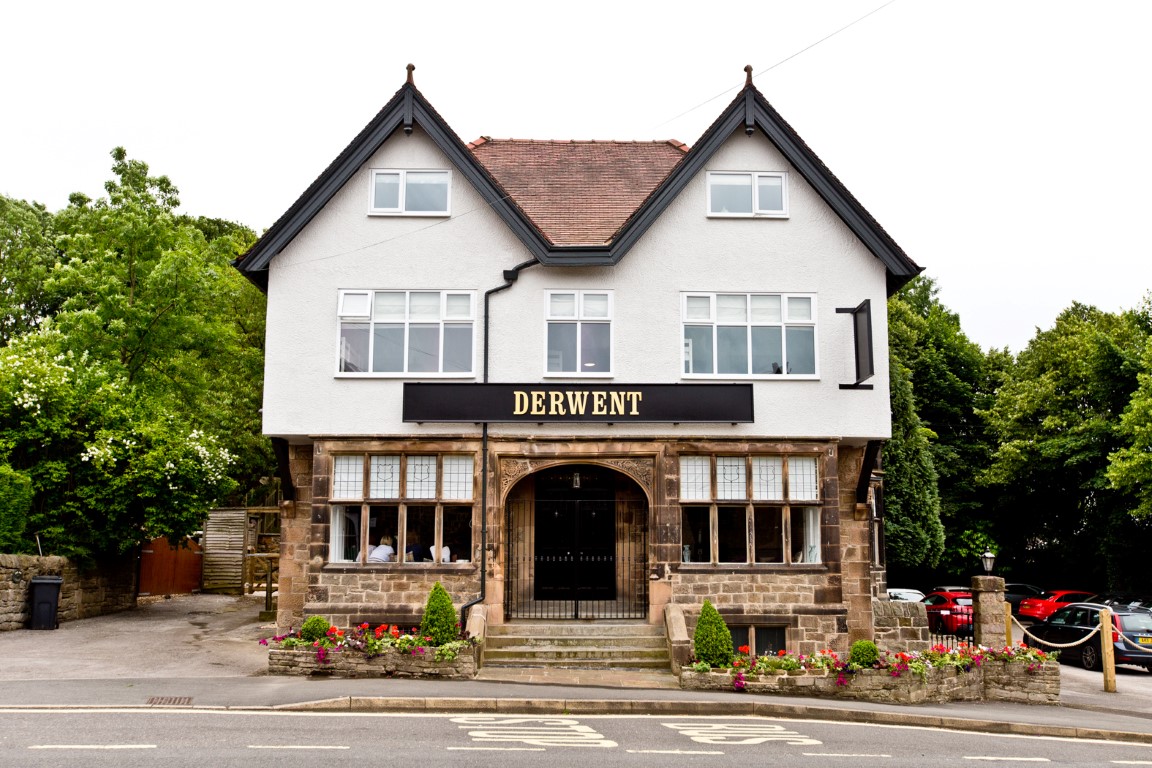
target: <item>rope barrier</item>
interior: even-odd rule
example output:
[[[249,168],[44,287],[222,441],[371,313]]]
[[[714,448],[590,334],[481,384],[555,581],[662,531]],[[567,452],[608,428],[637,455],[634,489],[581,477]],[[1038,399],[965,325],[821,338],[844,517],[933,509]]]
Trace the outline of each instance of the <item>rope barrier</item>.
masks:
[[[1033,634],[1013,616],[1012,621],[1021,631],[1025,635],[1039,643],[1049,647],[1058,649],[1069,648],[1084,644],[1095,636],[1100,632],[1101,627],[1097,625],[1092,632],[1087,635],[1083,638],[1075,642],[1063,644],[1054,643],[1040,638]]]

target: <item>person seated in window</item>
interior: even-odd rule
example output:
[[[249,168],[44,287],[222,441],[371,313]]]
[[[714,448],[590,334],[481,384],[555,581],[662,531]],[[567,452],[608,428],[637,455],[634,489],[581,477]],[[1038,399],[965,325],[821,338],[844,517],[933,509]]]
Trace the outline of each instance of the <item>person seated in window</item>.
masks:
[[[421,553],[425,550],[420,544],[419,536],[415,531],[409,531],[407,541],[405,548],[405,562],[417,562],[425,558]]]
[[[374,547],[370,552],[368,559],[369,562],[392,562],[395,558],[395,550],[393,546],[393,538],[389,535],[384,535],[380,537],[379,545]]]
[[[442,552],[442,557],[439,559],[436,558],[435,546],[429,547],[429,553],[431,556],[432,561],[446,563],[451,562],[451,555],[450,548],[446,545],[441,548]]]

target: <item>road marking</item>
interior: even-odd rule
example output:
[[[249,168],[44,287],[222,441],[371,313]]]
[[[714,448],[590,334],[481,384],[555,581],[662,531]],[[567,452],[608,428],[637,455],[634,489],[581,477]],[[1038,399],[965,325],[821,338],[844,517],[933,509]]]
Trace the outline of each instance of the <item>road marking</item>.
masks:
[[[720,723],[679,722],[662,724],[675,730],[699,743],[712,744],[759,744],[770,741],[782,741],[790,745],[819,745],[823,742],[802,735],[794,731],[787,730],[782,726],[756,722]]]
[[[564,747],[599,747],[610,748],[618,746],[616,742],[609,740],[592,728],[570,718],[542,717],[472,716],[450,718],[461,729],[478,728],[467,732],[474,742],[516,742],[543,747],[553,746]]]
[[[963,759],[970,760],[993,761],[1028,762],[1051,762],[1048,758],[1040,757],[1018,757],[996,756],[964,756]]]
[[[724,755],[724,751],[690,750],[680,750],[626,750],[627,753],[640,754],[665,754],[688,755]]]
[[[542,747],[447,747],[446,750],[457,751],[529,751],[538,752],[547,751]]]
[[[893,755],[887,754],[855,753],[813,753],[803,752],[802,756],[840,757],[855,758],[889,758]]]
[[[150,744],[124,744],[102,745],[84,745],[80,744],[68,745],[60,745],[49,744],[45,745],[30,745],[27,749],[65,749],[88,750],[105,750],[128,749],[155,749],[158,745]]]
[[[247,745],[247,748],[254,749],[275,749],[298,750],[345,750],[350,749],[350,746],[330,745]]]

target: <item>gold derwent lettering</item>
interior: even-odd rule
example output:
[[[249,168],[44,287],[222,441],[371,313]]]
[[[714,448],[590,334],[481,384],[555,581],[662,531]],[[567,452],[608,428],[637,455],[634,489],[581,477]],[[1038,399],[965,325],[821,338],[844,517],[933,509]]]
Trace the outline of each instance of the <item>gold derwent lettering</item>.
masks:
[[[640,416],[639,406],[643,398],[643,391],[598,391],[564,390],[513,390],[513,415],[522,416],[578,417],[587,415],[600,416]],[[591,411],[587,410],[591,396]]]
[[[567,396],[569,413],[576,415],[583,415],[587,404],[588,393],[585,391],[568,391]]]

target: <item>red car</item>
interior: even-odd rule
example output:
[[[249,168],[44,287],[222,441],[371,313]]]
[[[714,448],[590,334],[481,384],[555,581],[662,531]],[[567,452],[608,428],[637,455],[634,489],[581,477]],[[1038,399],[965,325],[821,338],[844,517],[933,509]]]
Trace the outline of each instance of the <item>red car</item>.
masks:
[[[1019,618],[1039,622],[1045,620],[1058,609],[1072,603],[1088,601],[1094,594],[1089,592],[1070,590],[1049,590],[1036,597],[1026,598],[1020,602],[1019,613]]]
[[[973,619],[972,594],[966,591],[938,591],[928,594],[922,602],[926,605],[929,631],[938,634],[950,634],[960,636],[971,636],[973,632]]]

